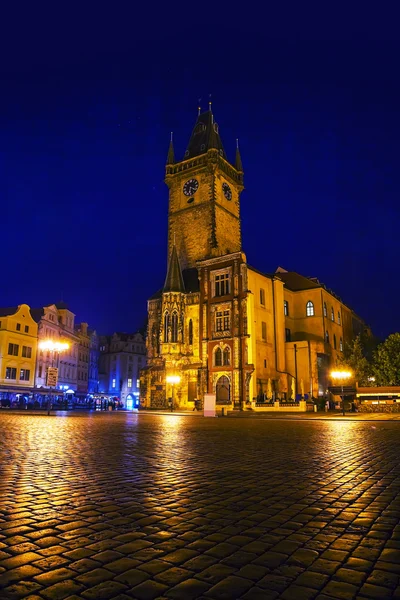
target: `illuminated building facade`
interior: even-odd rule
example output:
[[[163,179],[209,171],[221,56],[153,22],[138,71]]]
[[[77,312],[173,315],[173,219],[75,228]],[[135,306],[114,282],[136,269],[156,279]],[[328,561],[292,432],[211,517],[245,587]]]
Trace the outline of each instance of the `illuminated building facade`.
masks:
[[[39,350],[36,371],[36,376],[35,387],[43,390],[43,394],[48,389],[46,378],[47,368],[51,366],[58,366],[58,389],[63,392],[73,395],[78,391],[78,371],[79,349],[80,338],[76,331],[74,322],[75,316],[64,302],[61,302],[56,304],[52,304],[39,309],[32,309],[32,315],[38,325],[38,338],[39,342],[46,340],[61,341],[69,343],[69,349],[56,358],[56,364],[53,364],[54,359],[50,352]]]
[[[98,370],[99,360],[99,338],[96,331],[90,329],[88,330],[89,338],[89,363],[88,386],[88,392],[91,394],[99,392],[99,374]]]
[[[0,400],[3,405],[25,404],[34,385],[37,344],[37,324],[31,316],[30,307],[24,303],[17,307],[9,308],[0,308]]]
[[[90,337],[88,333],[88,324],[84,322],[75,327],[75,332],[77,335],[79,340],[78,347],[77,379],[77,395],[85,398],[88,392],[89,369],[90,349]]]
[[[104,394],[118,399],[124,408],[130,409],[138,407],[139,389],[139,372],[146,364],[146,349],[145,340],[139,332],[131,334],[123,333],[115,333],[111,336],[99,336],[99,395]]]
[[[175,407],[192,408],[196,399],[202,399],[205,393],[215,393],[220,406],[239,408],[273,401],[277,409],[286,401],[326,394],[328,368],[335,363],[336,356],[364,324],[337,296],[317,281],[280,268],[274,273],[263,273],[248,265],[241,243],[240,198],[243,187],[243,168],[238,146],[233,164],[228,161],[210,106],[210,111],[199,114],[183,159],[176,162],[172,140],[168,152],[165,181],[169,189],[168,240],[168,268],[164,286],[148,300],[147,368],[141,372],[141,405],[148,408],[166,408],[168,400],[174,394]],[[166,378],[172,375],[180,377],[173,390]]]

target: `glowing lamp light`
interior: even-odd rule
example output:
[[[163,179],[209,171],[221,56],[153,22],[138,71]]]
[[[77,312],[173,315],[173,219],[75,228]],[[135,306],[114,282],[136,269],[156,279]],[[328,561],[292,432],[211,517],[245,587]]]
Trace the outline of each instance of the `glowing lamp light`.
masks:
[[[353,376],[352,372],[348,371],[332,371],[330,374],[331,378],[334,379],[341,380],[345,380],[349,379]]]
[[[179,384],[181,380],[181,377],[178,375],[168,375],[166,378],[167,383],[175,384]]]
[[[68,350],[70,346],[67,342],[55,342],[52,340],[45,340],[39,343],[39,347],[40,349],[45,351],[62,352]]]

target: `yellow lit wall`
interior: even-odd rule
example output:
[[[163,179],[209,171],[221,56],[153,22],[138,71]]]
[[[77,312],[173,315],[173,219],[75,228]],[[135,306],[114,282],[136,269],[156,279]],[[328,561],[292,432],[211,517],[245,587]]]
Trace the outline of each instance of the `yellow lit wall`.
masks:
[[[37,324],[30,315],[30,307],[25,304],[21,304],[14,314],[0,317],[0,384],[4,390],[5,387],[16,388],[14,387],[28,388],[33,387],[34,383],[37,348]],[[15,379],[7,379],[6,374],[8,366],[11,369],[16,369],[16,375]],[[29,380],[21,379],[21,370],[25,371],[29,370]],[[12,344],[18,347],[16,353],[9,353],[9,345]]]

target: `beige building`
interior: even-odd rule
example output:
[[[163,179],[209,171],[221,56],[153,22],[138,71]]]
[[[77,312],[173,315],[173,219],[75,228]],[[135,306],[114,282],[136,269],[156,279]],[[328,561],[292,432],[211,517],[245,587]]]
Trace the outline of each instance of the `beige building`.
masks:
[[[339,297],[314,278],[307,278],[279,267],[274,273],[263,273],[248,264],[241,244],[240,198],[243,187],[243,168],[238,146],[234,162],[228,161],[214,116],[210,110],[199,115],[183,159],[176,162],[172,142],[168,153],[165,180],[169,190],[168,234],[168,269],[164,286],[148,300],[147,368],[141,372],[141,406],[149,408],[166,408],[172,395],[175,407],[192,408],[196,399],[202,399],[205,393],[215,393],[220,407],[285,410],[291,405],[305,411],[307,399],[321,397],[327,393],[330,369],[343,349],[344,343],[350,340],[366,326]],[[171,375],[175,377],[175,383],[168,382]]]
[[[18,404],[25,404],[34,385],[37,344],[37,324],[31,316],[30,307],[26,304],[22,304],[17,307],[0,309],[0,400],[3,405]]]

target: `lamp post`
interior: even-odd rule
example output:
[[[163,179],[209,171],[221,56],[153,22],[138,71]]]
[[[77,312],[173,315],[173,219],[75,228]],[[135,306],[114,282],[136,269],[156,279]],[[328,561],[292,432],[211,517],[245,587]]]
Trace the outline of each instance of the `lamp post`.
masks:
[[[170,383],[172,387],[172,391],[171,408],[171,412],[173,411],[174,401],[174,386],[175,384],[179,384],[181,380],[181,377],[178,375],[168,375],[166,378],[167,383]]]
[[[40,341],[39,346],[40,350],[46,351],[50,353],[51,359],[51,370],[49,373],[49,366],[47,369],[47,383],[49,386],[50,392],[50,396],[47,403],[47,415],[50,415],[51,405],[51,396],[52,388],[57,386],[58,376],[58,367],[59,357],[62,352],[68,350],[70,346],[67,342],[55,342],[52,340],[45,340],[41,342]],[[54,367],[54,358],[57,354],[57,365],[58,366]]]
[[[342,398],[342,406],[343,416],[345,416],[344,392],[344,383],[350,379],[353,375],[352,372],[343,370],[338,370],[340,371],[331,371],[330,375],[332,379],[338,381],[340,386],[341,386]]]

